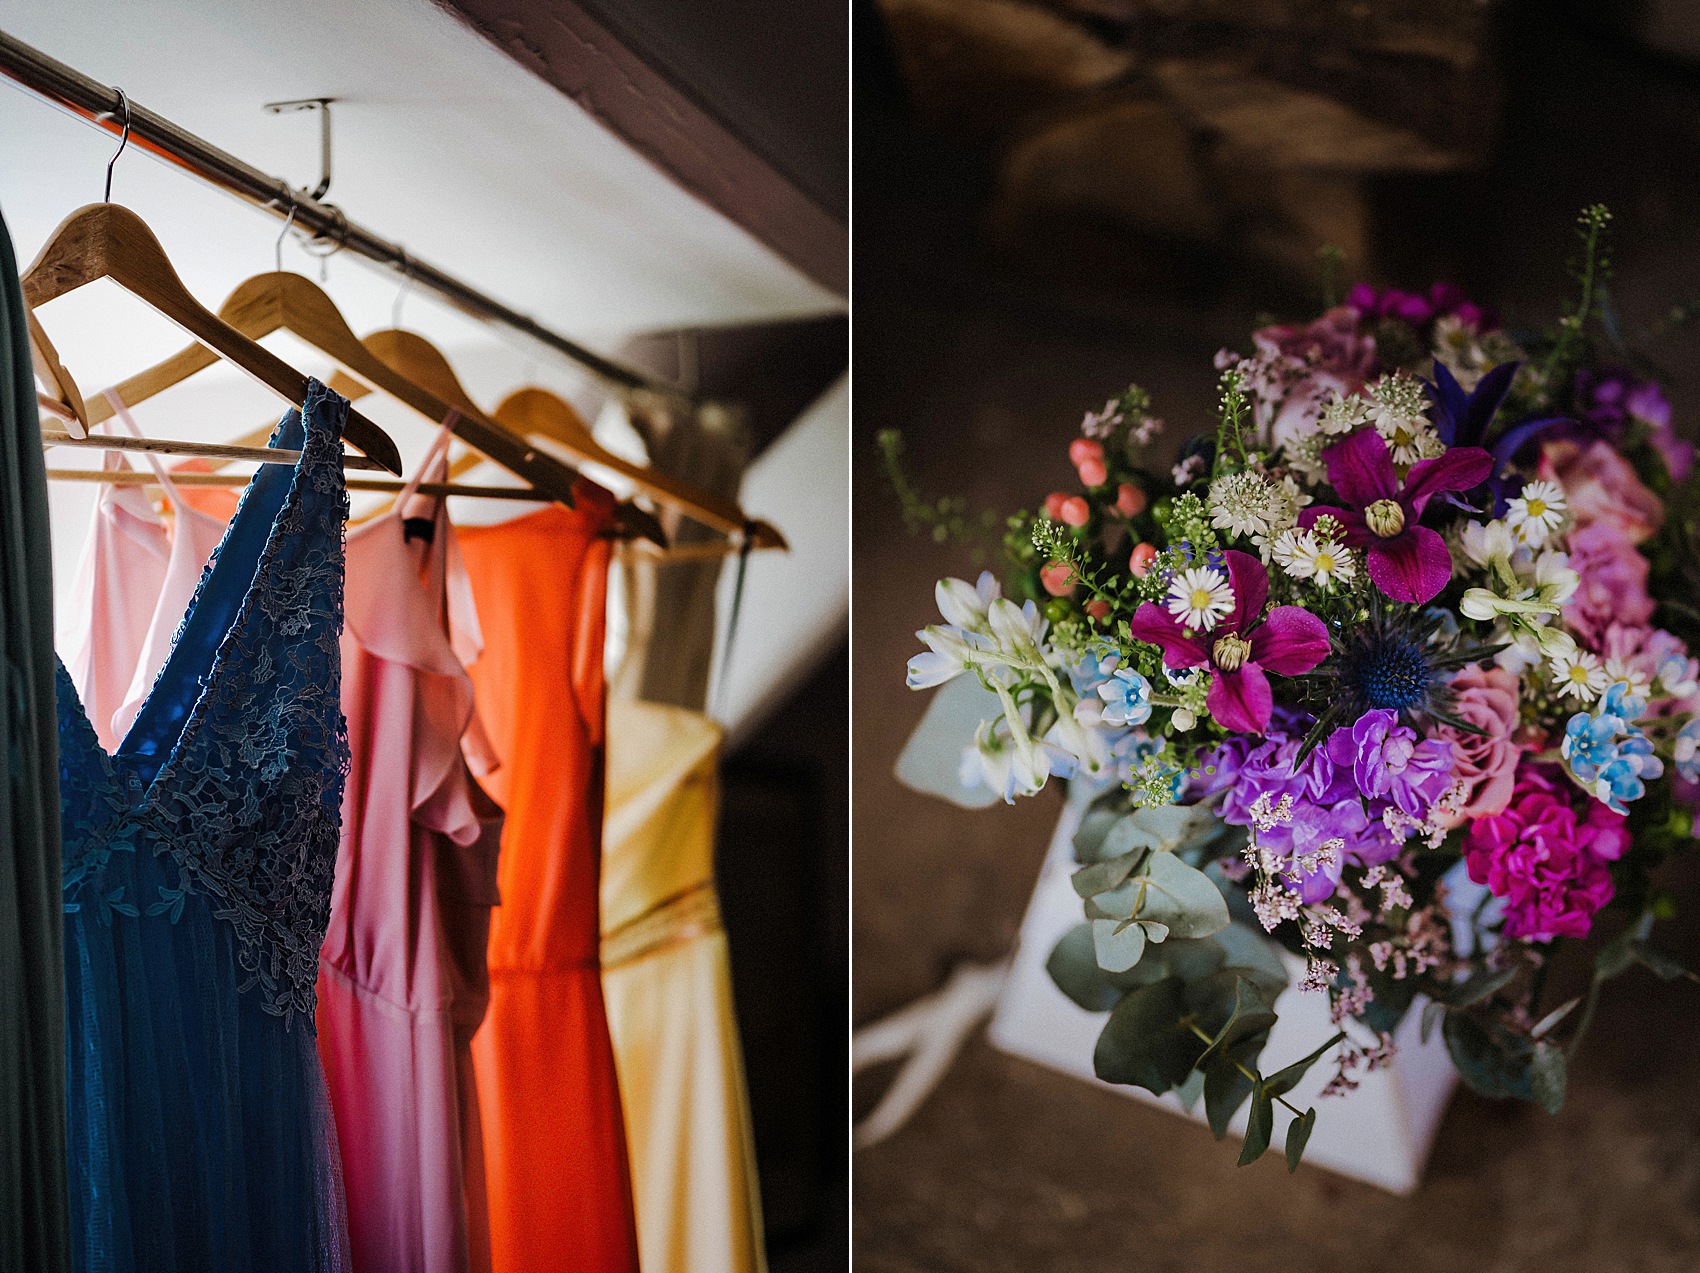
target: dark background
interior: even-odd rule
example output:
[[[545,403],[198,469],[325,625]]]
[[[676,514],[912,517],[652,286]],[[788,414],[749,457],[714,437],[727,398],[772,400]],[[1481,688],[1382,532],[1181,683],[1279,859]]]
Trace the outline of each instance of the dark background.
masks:
[[[1134,380],[1149,389],[1174,441],[1211,424],[1219,346],[1245,348],[1256,315],[1305,316],[1318,308],[1317,225],[1357,234],[1350,275],[1413,288],[1451,278],[1516,322],[1547,323],[1573,294],[1565,269],[1577,210],[1598,199],[1615,212],[1611,303],[1623,326],[1674,378],[1667,388],[1688,437],[1700,412],[1700,335],[1648,333],[1700,292],[1700,21],[1699,6],[1142,0],[857,0],[854,61],[855,521],[853,1016],[860,1026],[937,987],[954,964],[1008,953],[1061,802],[1055,794],[971,814],[903,789],[890,770],[927,700],[902,686],[917,627],[935,621],[932,582],[994,563],[906,535],[872,443],[878,429],[901,428],[919,485],[1007,513],[1073,480],[1065,452],[1083,414]],[[904,1131],[853,1159],[856,1268],[872,1271],[1197,1270],[1690,1270],[1700,1266],[1700,987],[1661,984],[1640,969],[1614,984],[1571,1076],[1571,1097],[1559,1117],[1460,1093],[1448,1109],[1421,1191],[1403,1200],[1306,1166],[1292,1179],[1273,1155],[1245,1170],[1200,1127],[971,1043],[940,1089]],[[1156,161],[1140,167],[1159,132],[1135,126],[1106,148],[1093,118],[1167,119],[1153,89],[1164,58],[1217,58],[1308,94],[1336,94],[1360,118],[1423,138],[1429,171],[1299,172],[1285,192],[1234,166],[1232,133],[1193,127],[1183,140],[1209,177],[1192,194]],[[855,1083],[856,1112],[868,1110],[892,1071],[882,1068]],[[1426,60],[1384,53],[1399,42],[1439,52]],[[1686,916],[1700,903],[1693,880],[1677,876]],[[1667,938],[1693,962],[1700,939]]]

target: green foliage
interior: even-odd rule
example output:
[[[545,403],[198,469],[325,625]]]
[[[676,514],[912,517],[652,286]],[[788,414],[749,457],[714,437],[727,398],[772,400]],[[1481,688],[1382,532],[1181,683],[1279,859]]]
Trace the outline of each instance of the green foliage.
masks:
[[[1316,1121],[1316,1112],[1314,1108],[1308,1108],[1303,1115],[1295,1117],[1290,1124],[1286,1139],[1285,1151],[1289,1172],[1296,1173],[1298,1167]]]
[[[1545,390],[1547,405],[1557,407],[1565,405],[1559,396],[1567,393],[1585,348],[1585,327],[1599,306],[1601,289],[1610,276],[1611,269],[1606,228],[1612,217],[1604,204],[1595,204],[1584,209],[1578,216],[1576,232],[1582,246],[1582,256],[1570,270],[1580,292],[1576,307],[1559,319],[1557,336],[1542,367],[1539,379]]]
[[[936,543],[954,542],[984,550],[989,545],[997,516],[988,510],[971,519],[967,498],[958,496],[941,496],[931,499],[922,496],[907,473],[903,463],[903,443],[900,431],[887,429],[875,436],[887,477],[899,501],[905,526],[913,534],[925,533]]]

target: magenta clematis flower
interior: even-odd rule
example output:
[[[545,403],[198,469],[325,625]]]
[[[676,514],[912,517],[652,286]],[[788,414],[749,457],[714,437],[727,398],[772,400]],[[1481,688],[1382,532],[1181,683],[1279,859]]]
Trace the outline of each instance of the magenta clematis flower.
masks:
[[[1229,731],[1264,734],[1269,726],[1274,702],[1266,671],[1293,677],[1311,671],[1329,654],[1330,644],[1325,624],[1298,606],[1280,606],[1263,615],[1268,592],[1268,574],[1257,558],[1231,549],[1222,554],[1233,594],[1233,609],[1209,632],[1188,628],[1157,603],[1144,602],[1130,623],[1131,637],[1160,647],[1166,668],[1207,667],[1212,671],[1206,706],[1214,719]]]
[[[1456,447],[1435,458],[1420,461],[1409,469],[1402,490],[1386,443],[1374,429],[1361,430],[1322,452],[1331,484],[1350,508],[1309,506],[1300,515],[1300,526],[1310,528],[1320,516],[1332,516],[1344,526],[1347,545],[1365,550],[1367,573],[1383,593],[1395,601],[1422,605],[1439,593],[1451,578],[1452,560],[1441,534],[1418,523],[1428,503],[1435,495],[1469,490],[1489,478],[1495,462],[1489,452],[1479,447]]]

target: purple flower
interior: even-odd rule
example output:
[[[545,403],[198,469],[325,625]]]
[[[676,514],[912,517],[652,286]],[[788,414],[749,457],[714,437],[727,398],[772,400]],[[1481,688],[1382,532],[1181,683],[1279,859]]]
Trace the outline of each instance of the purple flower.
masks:
[[[1470,301],[1460,287],[1451,283],[1439,282],[1432,285],[1426,294],[1408,292],[1398,289],[1378,289],[1364,283],[1355,284],[1348,294],[1346,304],[1368,319],[1395,318],[1423,331],[1437,318],[1453,314],[1463,323],[1481,332],[1495,330],[1499,325],[1495,315]]]
[[[1421,819],[1447,788],[1452,766],[1451,743],[1438,740],[1421,740],[1413,729],[1399,725],[1396,712],[1384,709],[1368,711],[1352,726],[1335,729],[1323,749],[1335,765],[1352,773],[1358,793],[1368,798],[1387,800],[1409,816]]]
[[[1429,602],[1451,579],[1452,561],[1441,534],[1418,524],[1429,500],[1438,494],[1467,491],[1487,479],[1495,465],[1491,454],[1477,447],[1457,447],[1436,458],[1420,461],[1411,467],[1401,488],[1386,442],[1373,430],[1361,430],[1322,452],[1331,484],[1349,507],[1309,507],[1300,514],[1300,525],[1309,529],[1321,515],[1332,516],[1344,526],[1347,544],[1365,550],[1367,573],[1384,594],[1396,601],[1417,604]]]
[[[1298,880],[1295,890],[1307,904],[1320,901],[1333,894],[1347,860],[1369,866],[1396,857],[1401,843],[1387,829],[1380,818],[1386,801],[1360,799],[1350,767],[1340,768],[1321,747],[1313,750],[1300,763],[1298,757],[1309,721],[1293,721],[1291,732],[1275,727],[1263,740],[1242,736],[1228,740],[1218,748],[1192,791],[1197,800],[1222,794],[1219,815],[1230,825],[1253,826],[1252,806],[1265,795],[1270,808],[1278,807],[1284,797],[1291,797],[1290,818],[1258,833],[1259,845],[1292,861]],[[1298,860],[1319,851],[1331,840],[1341,841],[1341,851],[1327,855],[1326,863],[1307,873],[1298,867]]]
[[[1639,378],[1625,368],[1609,367],[1598,371],[1580,370],[1576,380],[1576,403],[1584,421],[1609,440],[1616,442],[1630,419],[1644,423],[1652,430],[1648,442],[1660,452],[1674,482],[1686,481],[1694,463],[1695,449],[1693,444],[1676,436],[1671,427],[1671,406],[1656,382]]]
[[[1209,632],[1187,628],[1159,604],[1143,602],[1129,625],[1132,638],[1160,647],[1166,668],[1209,667],[1212,681],[1206,701],[1211,717],[1229,731],[1262,734],[1268,729],[1274,702],[1266,671],[1290,677],[1309,672],[1327,656],[1330,646],[1326,627],[1318,618],[1297,606],[1280,606],[1263,615],[1268,593],[1267,570],[1254,556],[1231,549],[1222,554],[1233,594],[1234,609]]]

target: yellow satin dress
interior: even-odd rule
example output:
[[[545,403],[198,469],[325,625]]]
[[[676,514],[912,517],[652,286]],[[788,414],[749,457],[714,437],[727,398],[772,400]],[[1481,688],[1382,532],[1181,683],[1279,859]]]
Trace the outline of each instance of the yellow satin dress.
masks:
[[[615,698],[607,706],[607,793],[600,893],[604,995],[614,1048],[634,1184],[640,1265],[645,1273],[766,1273],[756,1167],[743,1068],[734,1012],[727,942],[714,889],[713,856],[719,797],[717,763],[722,730],[695,710]]]

